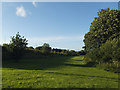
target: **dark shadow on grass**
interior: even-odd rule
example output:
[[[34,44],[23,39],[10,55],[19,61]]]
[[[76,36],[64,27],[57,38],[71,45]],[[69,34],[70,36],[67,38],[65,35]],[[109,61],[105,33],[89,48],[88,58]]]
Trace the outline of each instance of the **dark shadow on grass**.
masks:
[[[48,57],[42,57],[38,59],[23,59],[18,62],[15,62],[11,60],[5,61],[2,62],[2,66],[3,68],[16,69],[32,70],[44,70],[48,68],[54,68],[59,66],[64,65],[65,62],[72,58],[72,56],[50,56]]]
[[[84,65],[76,64],[64,64],[67,66],[71,66],[82,67],[94,67],[86,64]]]
[[[83,65],[77,64],[65,64],[66,66],[70,66],[83,67],[96,67],[96,63],[92,62],[90,62]],[[81,61],[83,61],[82,59]]]
[[[84,61],[82,60],[74,60],[77,61]]]
[[[61,75],[66,75],[75,76],[79,76],[92,77],[103,78],[107,79],[111,79],[118,80],[118,78],[112,78],[108,77],[96,76],[88,75],[76,74],[69,74],[65,73],[53,72],[45,72],[48,73]]]

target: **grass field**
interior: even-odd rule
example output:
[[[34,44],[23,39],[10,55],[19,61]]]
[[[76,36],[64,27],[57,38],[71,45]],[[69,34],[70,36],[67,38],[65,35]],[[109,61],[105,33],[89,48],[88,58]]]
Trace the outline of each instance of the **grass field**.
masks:
[[[2,77],[3,79],[2,84],[3,88],[118,88],[118,74],[102,70],[95,67],[91,67],[87,66],[83,60],[83,56],[68,57],[62,56],[64,57],[49,57],[38,59],[24,59],[19,62],[20,63],[10,62],[4,62],[3,64]]]

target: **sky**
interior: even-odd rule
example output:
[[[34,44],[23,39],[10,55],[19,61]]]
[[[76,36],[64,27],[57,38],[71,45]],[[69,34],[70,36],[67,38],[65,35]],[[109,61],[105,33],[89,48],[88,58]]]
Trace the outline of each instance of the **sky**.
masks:
[[[11,36],[15,36],[18,31],[22,37],[23,35],[28,41],[28,46],[32,46],[35,47],[43,45],[44,43],[48,43],[52,48],[56,48],[73,50],[80,51],[84,45],[83,38],[84,40],[84,35],[88,32],[92,21],[93,21],[96,16],[97,18],[97,13],[100,9],[104,9],[108,8],[113,9],[118,9],[118,3],[116,2],[38,2],[32,1],[34,2],[3,2],[2,5],[2,40],[0,40],[0,44],[7,43],[9,43],[11,39]]]

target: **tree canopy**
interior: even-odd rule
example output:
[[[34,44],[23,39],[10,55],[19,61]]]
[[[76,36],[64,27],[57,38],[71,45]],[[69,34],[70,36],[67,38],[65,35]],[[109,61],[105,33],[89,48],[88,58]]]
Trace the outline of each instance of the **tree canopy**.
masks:
[[[120,11],[118,10],[110,10],[109,8],[107,9],[101,9],[98,13],[98,17],[95,18],[91,24],[90,29],[90,30],[87,34],[86,33],[84,37],[85,39],[84,38],[85,47],[86,51],[88,52],[95,48],[100,47],[104,42],[105,44],[106,40],[113,40],[115,38],[120,37]]]
[[[28,43],[27,44],[28,40],[25,40],[27,39],[23,37],[25,36],[21,37],[21,34],[20,36],[19,32],[16,34],[17,35],[12,37],[9,45],[12,53],[10,54],[12,54],[12,58],[15,60],[19,60],[24,54],[24,51]]]
[[[98,13],[98,17],[95,18],[91,24],[90,29],[90,31],[84,36],[85,50],[87,53],[84,59],[88,62],[94,62],[100,66],[101,68],[105,68],[105,70],[110,70],[116,72],[120,72],[119,68],[118,70],[118,65],[120,62],[120,11],[118,10],[110,10],[109,8],[107,9],[101,9]]]

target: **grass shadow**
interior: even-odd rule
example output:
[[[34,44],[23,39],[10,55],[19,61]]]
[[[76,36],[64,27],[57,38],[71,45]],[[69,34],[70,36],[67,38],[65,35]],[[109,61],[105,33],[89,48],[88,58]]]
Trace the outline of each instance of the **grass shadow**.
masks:
[[[90,66],[86,64],[85,65],[75,64],[64,64],[67,66],[71,66],[82,67],[92,67],[94,66]]]
[[[64,64],[68,66],[76,66],[76,67],[96,67],[96,63],[93,62],[89,62],[83,65],[80,65],[80,64]],[[83,61],[83,60],[79,60],[79,61]],[[77,60],[78,61],[78,60]]]
[[[43,70],[49,68],[54,68],[65,64],[63,63],[65,62],[70,59],[71,59],[71,56],[55,56],[57,57],[53,56],[55,57],[42,57],[38,59],[23,59],[18,62],[14,62],[11,60],[7,61],[3,61],[2,63],[2,67],[5,68],[14,69],[18,69],[33,70]]]
[[[74,60],[77,61],[84,61],[82,60]]]

